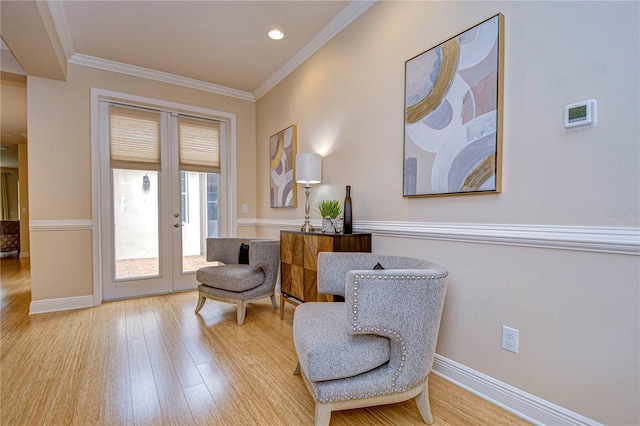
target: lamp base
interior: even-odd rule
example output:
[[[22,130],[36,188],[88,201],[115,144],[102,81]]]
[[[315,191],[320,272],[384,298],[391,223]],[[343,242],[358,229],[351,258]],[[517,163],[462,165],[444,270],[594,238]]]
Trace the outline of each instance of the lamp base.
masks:
[[[303,232],[308,233],[313,231],[314,229],[311,225],[309,221],[310,215],[309,216],[310,210],[310,190],[311,186],[307,182],[305,185],[305,221],[302,227],[301,228],[301,232]]]
[[[309,233],[315,231],[315,229],[310,223],[306,222],[302,225],[301,230],[301,232]]]

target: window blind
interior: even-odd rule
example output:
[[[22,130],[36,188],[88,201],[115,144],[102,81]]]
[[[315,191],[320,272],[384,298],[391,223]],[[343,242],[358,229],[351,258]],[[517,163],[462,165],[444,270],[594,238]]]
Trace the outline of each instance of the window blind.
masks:
[[[110,105],[109,109],[110,131],[110,160],[112,168],[127,169],[161,170],[160,122],[161,116],[159,112]]]
[[[179,116],[178,121],[179,157],[179,162],[180,170],[209,173],[220,173],[220,123],[215,121],[205,120],[201,120],[189,117]]]

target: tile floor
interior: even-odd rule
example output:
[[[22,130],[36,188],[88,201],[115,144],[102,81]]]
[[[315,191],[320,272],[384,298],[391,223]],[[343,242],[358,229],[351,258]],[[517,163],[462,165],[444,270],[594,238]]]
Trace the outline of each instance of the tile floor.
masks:
[[[143,258],[141,259],[125,259],[116,261],[116,278],[121,279],[154,276],[159,274],[158,262],[158,258]],[[195,271],[201,267],[212,264],[205,261],[205,255],[201,255],[199,256],[187,256],[183,257],[183,271]]]

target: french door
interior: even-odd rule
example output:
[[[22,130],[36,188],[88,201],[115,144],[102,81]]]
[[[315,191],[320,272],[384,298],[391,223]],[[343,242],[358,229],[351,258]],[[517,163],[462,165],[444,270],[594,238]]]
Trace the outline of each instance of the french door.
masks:
[[[167,111],[142,108],[100,101],[101,193],[102,288],[104,300],[134,297],[196,288],[195,271],[205,264],[206,238],[223,236],[225,228],[220,213],[222,172],[223,142],[226,137],[226,126],[224,122]]]

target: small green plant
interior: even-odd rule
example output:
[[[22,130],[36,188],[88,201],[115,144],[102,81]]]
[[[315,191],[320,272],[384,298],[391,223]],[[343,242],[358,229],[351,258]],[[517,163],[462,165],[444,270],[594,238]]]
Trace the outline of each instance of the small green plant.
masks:
[[[342,213],[342,206],[338,200],[324,200],[316,203],[316,210],[321,216],[323,218],[330,217],[328,218],[337,219]]]

